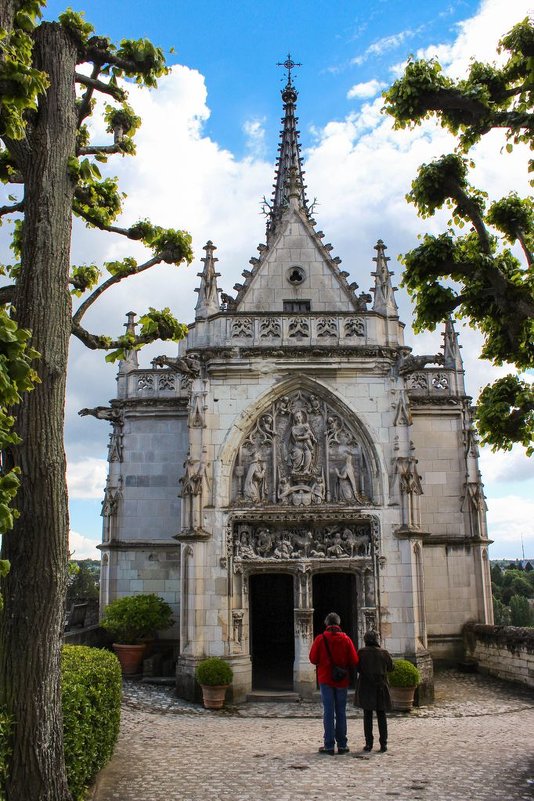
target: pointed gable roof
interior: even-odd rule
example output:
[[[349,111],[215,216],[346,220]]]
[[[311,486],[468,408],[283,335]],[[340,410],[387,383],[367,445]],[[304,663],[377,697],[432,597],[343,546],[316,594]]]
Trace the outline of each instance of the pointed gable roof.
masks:
[[[245,281],[234,286],[237,297],[221,296],[228,310],[242,312],[283,312],[285,302],[309,302],[311,312],[344,312],[363,311],[372,298],[366,294],[355,295],[358,285],[347,281],[348,273],[339,269],[341,258],[331,256],[332,244],[323,242],[324,235],[322,231],[317,232],[306,199],[296,113],[297,92],[291,76],[291,70],[295,65],[289,56],[284,65],[288,70],[287,83],[281,93],[284,111],[278,156],[275,169],[274,193],[267,217],[266,243],[258,246],[259,256],[249,259],[253,269],[243,271]]]

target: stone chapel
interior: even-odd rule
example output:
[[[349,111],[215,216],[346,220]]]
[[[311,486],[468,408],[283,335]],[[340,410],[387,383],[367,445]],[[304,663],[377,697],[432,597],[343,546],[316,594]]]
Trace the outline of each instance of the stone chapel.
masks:
[[[233,700],[239,702],[255,691],[292,692],[308,698],[316,689],[315,670],[308,660],[308,651],[328,612],[337,611],[358,648],[368,627],[378,630],[388,651],[418,663],[424,675],[423,696],[432,697],[432,660],[455,660],[462,655],[462,626],[466,621],[493,622],[485,507],[470,400],[466,395],[458,337],[450,320],[445,323],[440,353],[415,356],[404,343],[386,247],[380,239],[374,247],[373,294],[359,293],[316,225],[305,193],[296,114],[297,94],[289,63],[273,197],[268,209],[266,237],[232,296],[219,292],[214,243],[206,242],[193,324],[174,356],[160,356],[144,369],[133,351],[119,364],[117,397],[108,406],[86,411],[110,422],[109,470],[103,506],[101,606],[120,596],[154,591],[175,609],[176,627],[160,636],[173,640],[177,661],[177,690],[184,698],[195,698],[194,666],[205,656],[222,655],[234,669]],[[128,314],[128,329],[135,330],[134,313]]]

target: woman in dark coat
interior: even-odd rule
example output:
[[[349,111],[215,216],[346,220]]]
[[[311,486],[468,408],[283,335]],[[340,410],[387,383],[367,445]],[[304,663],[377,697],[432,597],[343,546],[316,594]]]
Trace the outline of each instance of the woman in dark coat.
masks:
[[[391,710],[391,702],[387,674],[393,670],[393,664],[390,654],[384,649],[380,648],[377,632],[370,630],[365,633],[364,637],[365,647],[358,650],[359,663],[357,667],[359,675],[355,697],[355,704],[363,709],[365,742],[364,751],[371,751],[373,747],[373,711],[376,711],[380,742],[380,752],[387,752],[387,740],[388,736],[386,712]]]

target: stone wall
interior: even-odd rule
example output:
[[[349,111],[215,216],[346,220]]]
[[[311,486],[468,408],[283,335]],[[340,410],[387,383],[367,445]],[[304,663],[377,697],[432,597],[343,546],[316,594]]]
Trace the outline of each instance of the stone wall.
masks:
[[[476,660],[479,670],[505,680],[520,683],[534,688],[534,627],[527,628],[500,626],[493,626],[478,624],[467,624],[464,628],[464,639],[466,646],[466,655],[469,660]]]

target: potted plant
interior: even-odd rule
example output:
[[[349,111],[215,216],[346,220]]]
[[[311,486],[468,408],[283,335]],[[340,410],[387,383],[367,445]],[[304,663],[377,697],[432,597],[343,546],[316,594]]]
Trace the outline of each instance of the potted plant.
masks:
[[[140,594],[116,599],[105,608],[101,622],[101,626],[111,634],[114,640],[112,646],[121,664],[123,675],[133,675],[140,671],[141,664],[150,640],[155,637],[157,631],[169,628],[174,623],[170,606],[160,597],[153,594]]]
[[[403,711],[407,711],[411,710],[413,706],[415,691],[421,680],[419,669],[411,662],[403,658],[394,660],[394,668],[392,672],[388,673],[388,678],[393,709]]]
[[[212,709],[219,709],[223,706],[227,687],[231,684],[233,677],[233,671],[229,664],[224,660],[218,657],[210,657],[203,660],[198,664],[195,672],[196,678],[202,690],[204,707]]]

